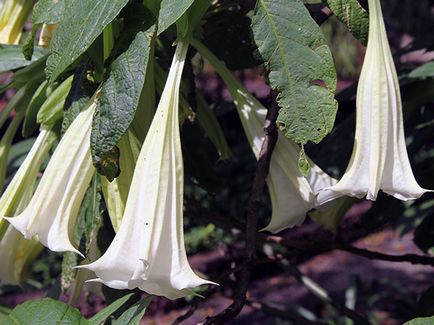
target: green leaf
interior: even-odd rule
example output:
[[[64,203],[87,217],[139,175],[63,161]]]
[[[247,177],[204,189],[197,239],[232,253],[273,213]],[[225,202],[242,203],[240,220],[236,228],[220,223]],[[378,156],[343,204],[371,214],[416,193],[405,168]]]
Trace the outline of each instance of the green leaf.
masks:
[[[65,4],[66,0],[55,1],[51,0],[39,0],[35,5],[33,9],[32,18],[32,24],[54,24],[60,22],[62,18],[64,12]]]
[[[426,63],[411,71],[408,76],[411,78],[421,78],[434,77],[434,61],[432,61]]]
[[[420,318],[416,318],[409,321],[403,324],[406,325],[430,325],[434,324],[434,316],[432,317]]]
[[[104,322],[109,316],[115,312],[127,302],[134,294],[135,293],[130,293],[118,299],[103,309],[91,318],[90,317],[89,322],[93,325],[98,325]]]
[[[101,217],[102,213],[100,207],[102,197],[101,196],[101,190],[99,176],[95,174],[90,186],[87,190],[78,214],[77,220],[74,227],[73,238],[74,243],[78,246],[80,251],[84,253],[84,255],[88,255],[92,241],[96,239],[96,232],[99,228],[102,221]],[[62,263],[61,284],[62,292],[65,292],[73,283],[76,280],[77,270],[73,268],[78,265],[79,260],[76,253],[71,252],[65,252]]]
[[[155,25],[146,32],[139,32],[127,51],[122,54],[113,62],[111,72],[109,77],[102,87],[97,109],[94,117],[91,135],[91,151],[94,164],[98,171],[110,179],[114,179],[118,173],[117,159],[118,152],[116,145],[133,121],[145,80],[152,40],[154,33]]]
[[[302,175],[306,177],[308,176],[310,169],[310,164],[307,158],[305,153],[304,148],[301,148],[299,157],[298,162],[298,167]]]
[[[48,97],[42,105],[39,110],[37,116],[37,122],[47,129],[49,129],[62,117],[63,113],[63,107],[67,96],[70,90],[73,78],[71,75],[70,77],[63,81]]]
[[[82,54],[86,51],[109,23],[118,15],[121,10],[128,2],[128,0],[115,0],[111,1],[101,0],[82,0],[80,1],[69,1],[65,2],[65,7],[64,16],[51,42],[50,46],[51,54],[47,61],[46,73],[53,81]]]
[[[162,0],[159,13],[158,24],[158,35],[165,31],[167,29],[173,24],[187,11],[189,7],[193,4],[194,0]]]
[[[32,60],[26,60],[22,52],[22,47],[18,45],[4,45],[0,44],[0,72],[8,71],[11,70],[27,66],[33,62],[43,57],[46,52],[43,48],[36,48],[31,59]]]
[[[25,138],[31,135],[36,131],[37,127],[37,115],[40,108],[44,103],[49,95],[53,92],[53,84],[51,87],[46,79],[38,88],[33,95],[32,99],[31,99],[27,108],[25,117],[22,129],[22,133]]]
[[[66,97],[63,109],[64,110],[61,133],[63,135],[72,122],[86,104],[90,101],[93,94],[95,93],[97,85],[90,82],[87,78],[86,64],[81,64],[74,70],[72,85],[67,97]]]
[[[50,298],[46,298],[38,300],[31,300],[19,305],[6,317],[2,318],[1,323],[4,325],[28,325],[33,324],[56,325],[65,325],[69,324],[80,325],[87,325],[89,323],[80,313],[77,309],[59,301],[54,300]]]
[[[148,296],[143,299],[135,304],[126,311],[116,320],[111,324],[116,325],[137,325],[139,324],[141,319],[142,319],[147,307],[148,307],[152,300],[153,296]]]
[[[12,86],[16,88],[20,88],[26,85],[30,82],[34,82],[39,83],[43,81],[45,77],[44,69],[46,65],[47,55],[45,55],[28,65],[20,69],[13,74],[12,81]]]
[[[337,103],[334,98],[334,93],[336,89],[336,73],[330,51],[319,27],[313,20],[301,0],[258,0],[252,21],[252,27],[256,44],[264,62],[269,71],[269,79],[271,87],[280,92],[277,100],[280,107],[278,122],[285,136],[300,144],[310,141],[318,143],[332,130],[337,108]]]
[[[357,0],[327,0],[328,5],[337,18],[343,23],[346,24],[349,30],[362,44],[366,45],[367,43],[369,27],[369,18],[368,14],[360,4]]]

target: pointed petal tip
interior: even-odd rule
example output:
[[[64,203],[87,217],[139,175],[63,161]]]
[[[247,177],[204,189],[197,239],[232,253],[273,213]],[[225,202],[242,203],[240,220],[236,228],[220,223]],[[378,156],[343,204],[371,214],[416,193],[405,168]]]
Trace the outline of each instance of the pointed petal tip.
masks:
[[[433,193],[434,191],[434,190],[425,189],[421,187],[418,190],[411,193],[409,192],[399,192],[392,190],[388,190],[384,189],[383,191],[387,194],[392,196],[400,200],[405,201],[414,200],[418,199],[423,195],[426,193]]]
[[[290,223],[279,225],[270,224],[263,228],[258,231],[260,232],[264,232],[266,231],[276,234],[288,228],[292,228],[300,226],[304,221],[306,215],[304,215],[303,218],[301,218],[299,222],[295,223]]]

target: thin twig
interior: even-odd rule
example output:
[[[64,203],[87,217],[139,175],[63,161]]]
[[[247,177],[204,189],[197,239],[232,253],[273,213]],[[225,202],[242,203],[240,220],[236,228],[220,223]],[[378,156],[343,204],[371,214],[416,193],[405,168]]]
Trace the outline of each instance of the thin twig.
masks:
[[[268,110],[264,125],[264,131],[265,135],[259,155],[257,165],[255,176],[252,187],[251,194],[247,206],[247,213],[245,233],[245,260],[237,278],[237,287],[234,292],[233,303],[218,315],[206,318],[205,325],[216,324],[222,324],[234,318],[239,314],[246,302],[246,295],[251,276],[251,267],[256,257],[256,245],[258,222],[258,213],[261,197],[263,193],[265,185],[265,181],[269,171],[271,156],[278,138],[276,123],[278,112],[278,107],[276,101],[276,94],[273,94],[273,102]]]
[[[270,314],[271,315],[276,316],[284,320],[288,320],[295,321],[299,325],[321,325],[326,324],[323,322],[310,320],[292,311],[279,309],[264,303],[255,301],[247,301],[248,305],[255,309],[260,310],[266,314]]]
[[[302,284],[314,295],[321,300],[328,304],[332,306],[350,319],[354,321],[355,324],[360,324],[369,325],[370,323],[367,319],[355,311],[350,309],[344,305],[331,298],[329,294],[321,287],[311,279],[305,275],[300,272],[297,267],[291,264],[286,260],[282,260],[282,265],[286,271],[294,277],[298,281]]]
[[[434,258],[432,257],[414,254],[390,255],[382,253],[356,247],[350,245],[346,243],[340,242],[335,242],[332,246],[336,249],[348,252],[352,254],[375,260],[380,260],[392,262],[407,262],[412,264],[416,264],[429,265],[434,266]]]

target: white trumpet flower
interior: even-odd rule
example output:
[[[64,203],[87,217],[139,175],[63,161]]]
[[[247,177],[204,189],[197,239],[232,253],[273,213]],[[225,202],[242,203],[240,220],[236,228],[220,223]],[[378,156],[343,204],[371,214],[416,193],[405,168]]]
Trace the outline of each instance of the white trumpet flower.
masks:
[[[280,134],[272,155],[267,183],[272,205],[272,216],[269,224],[264,230],[276,233],[286,228],[300,225],[304,220],[308,211],[322,204],[324,195],[328,193],[321,190],[335,184],[336,180],[330,177],[309,159],[311,167],[307,176],[303,176],[298,167],[298,160],[300,153],[300,149],[296,144]],[[241,120],[246,135],[256,158],[258,158],[264,136],[263,127],[266,115],[267,109],[257,100],[236,80],[228,69],[200,42],[195,40],[191,43],[212,65],[224,81],[231,95]]]
[[[56,137],[53,132],[42,129],[28,154],[4,192],[0,198],[0,238],[9,224],[4,218],[13,216],[21,212],[29,202],[33,194],[36,180],[41,166],[47,153],[53,144]]]
[[[39,170],[49,149],[53,144],[56,137],[54,133],[46,130],[41,130],[39,135],[18,171],[16,173],[3,194],[0,199],[0,223],[1,227],[0,244],[0,260],[4,262],[4,267],[0,267],[0,283],[16,285],[20,283],[26,270],[26,268],[36,257],[42,250],[43,246],[37,240],[27,240],[17,231],[5,221],[4,217],[12,217],[25,209],[32,197]]]
[[[81,203],[94,172],[90,152],[90,135],[92,119],[97,103],[92,103],[89,107],[80,112],[68,129],[59,143],[52,157],[28,206],[18,215],[7,220],[28,239],[36,235],[41,243],[53,251],[71,251],[82,255],[71,243],[72,233]]]
[[[341,194],[362,198],[365,194],[368,200],[375,200],[380,189],[390,195],[402,200],[416,199],[428,191],[420,187],[416,181],[412,171],[407,152],[405,141],[400,91],[396,71],[388,42],[379,0],[369,0],[369,32],[367,49],[358,85],[356,104],[356,128],[355,141],[352,156],[346,171],[342,178],[337,184],[330,188],[336,195],[330,195],[329,200]]]
[[[196,275],[189,265],[184,245],[183,224],[183,166],[178,119],[180,82],[188,45],[181,41],[177,46],[166,84],[153,120],[140,153],[134,173],[121,225],[113,241],[103,256],[95,262],[83,267],[93,270],[99,279],[94,280],[116,289],[128,289],[139,288],[145,292],[174,299],[191,294],[191,289],[204,284],[213,284]]]

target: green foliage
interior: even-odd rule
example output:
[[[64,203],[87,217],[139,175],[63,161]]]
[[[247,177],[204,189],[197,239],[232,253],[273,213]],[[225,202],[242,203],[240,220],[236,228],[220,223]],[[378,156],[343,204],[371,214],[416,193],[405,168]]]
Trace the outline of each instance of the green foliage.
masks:
[[[194,0],[161,0],[160,9],[158,19],[158,34],[160,34],[170,27],[173,24],[183,15],[194,2]]]
[[[107,81],[103,84],[97,110],[93,121],[93,125],[91,137],[91,147],[93,160],[96,167],[101,174],[107,176],[108,180],[112,180],[119,175],[119,170],[117,166],[116,151],[114,148],[130,125],[135,115],[144,83],[155,29],[155,27],[152,27],[145,32],[139,32],[127,51],[122,54],[113,62],[111,72]]]
[[[95,1],[91,0],[85,0],[81,1],[66,1],[65,4],[64,16],[51,42],[50,47],[51,54],[47,61],[47,66],[46,71],[47,75],[52,81],[58,78],[60,74],[85,52],[102,32],[105,27],[117,16],[123,7],[127,4],[128,0],[117,0],[111,1],[99,0]]]
[[[139,325],[140,321],[144,315],[146,311],[146,309],[149,305],[151,302],[153,297],[151,296],[147,296],[132,306],[127,310],[117,319],[111,324],[116,325]]]
[[[258,0],[252,22],[252,27],[256,44],[268,70],[270,85],[279,92],[278,101],[280,108],[278,122],[285,136],[297,143],[304,144],[310,141],[317,143],[323,139],[332,129],[338,104],[333,97],[336,87],[336,73],[330,51],[318,26],[311,18],[308,11],[300,0],[281,0],[277,1],[265,0]]]
[[[16,307],[10,312],[6,314],[0,314],[0,323],[6,325],[30,325],[34,324],[55,325],[97,325],[105,323],[106,319],[120,308],[131,298],[133,294],[128,294],[115,301],[88,320],[84,318],[76,308],[59,301],[54,300],[50,298],[46,298],[38,300],[30,300]],[[112,324],[125,325],[138,325],[146,310],[146,308],[152,300],[152,296],[148,296],[135,304],[127,310],[120,316],[112,322]]]
[[[32,24],[52,24],[59,23],[62,18],[64,13],[65,5],[68,0],[52,1],[54,0],[39,0],[35,5],[33,9],[32,18]]]
[[[125,295],[112,303],[111,304],[100,311],[95,315],[91,318],[89,319],[89,323],[97,325],[102,323],[111,315],[115,312],[127,302],[133,295],[133,293],[131,293]]]
[[[38,300],[30,300],[18,306],[8,315],[0,319],[1,323],[5,325],[27,325],[34,324],[57,325],[75,324],[76,325],[88,325],[89,323],[80,313],[77,309],[61,302],[48,298]]]
[[[369,19],[368,14],[359,3],[357,0],[326,0],[330,8],[339,20],[347,26],[349,30],[362,44],[366,45],[367,43],[369,27]]]
[[[23,55],[21,46],[17,45],[6,45],[0,44],[0,72],[2,72],[24,67],[39,59],[46,54],[46,50],[39,48],[33,53],[30,60],[27,60]]]

